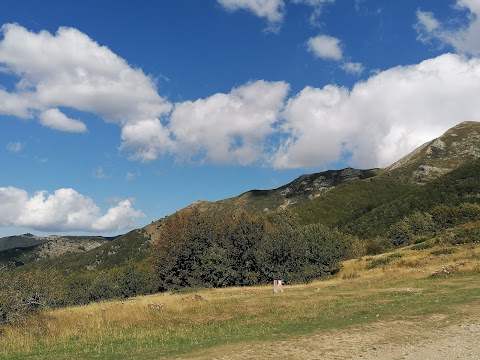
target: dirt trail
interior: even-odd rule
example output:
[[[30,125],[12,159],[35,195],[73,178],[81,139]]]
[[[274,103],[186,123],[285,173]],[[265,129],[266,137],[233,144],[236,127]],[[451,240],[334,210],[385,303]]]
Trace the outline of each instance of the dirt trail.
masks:
[[[317,359],[328,360],[339,359],[366,360],[373,359],[412,360],[453,359],[480,360],[480,304],[477,308],[469,308],[469,317],[458,320],[454,323],[450,323],[446,315],[435,315],[399,321],[378,321],[372,324],[296,337],[287,340],[267,342],[255,342],[225,346],[207,350],[195,355],[191,359],[241,360],[246,359],[281,359],[304,360]]]

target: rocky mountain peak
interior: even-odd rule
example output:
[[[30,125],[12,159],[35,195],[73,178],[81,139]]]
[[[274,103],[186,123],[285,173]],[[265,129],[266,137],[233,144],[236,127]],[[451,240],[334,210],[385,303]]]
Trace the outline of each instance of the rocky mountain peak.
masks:
[[[390,176],[394,176],[418,183],[424,183],[451,171],[467,161],[480,157],[480,122],[468,121],[459,124],[445,132],[443,135],[424,144],[409,154],[385,169],[382,174]]]

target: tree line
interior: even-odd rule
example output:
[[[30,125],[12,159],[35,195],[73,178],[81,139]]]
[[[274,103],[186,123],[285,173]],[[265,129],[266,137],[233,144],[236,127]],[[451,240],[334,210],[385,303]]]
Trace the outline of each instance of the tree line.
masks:
[[[279,213],[269,217],[251,214],[241,210],[234,214],[223,214],[203,212],[195,208],[190,208],[169,217],[162,229],[160,239],[152,246],[152,256],[160,283],[160,290],[169,290],[187,287],[218,287],[251,285],[270,282],[274,279],[281,279],[293,283],[304,282],[338,271],[341,262],[346,256],[350,238],[336,231],[319,224],[301,226],[294,215],[288,212]]]

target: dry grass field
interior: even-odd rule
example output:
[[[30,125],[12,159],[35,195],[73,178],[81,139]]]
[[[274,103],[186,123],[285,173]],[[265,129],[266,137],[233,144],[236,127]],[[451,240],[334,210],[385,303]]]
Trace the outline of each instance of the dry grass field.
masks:
[[[272,286],[217,289],[201,289],[188,292],[166,293],[117,301],[97,303],[85,306],[50,310],[30,320],[24,326],[7,328],[0,336],[0,359],[153,359],[172,358],[205,359],[276,358],[309,359],[320,358],[335,359],[354,358],[363,351],[366,359],[369,352],[393,352],[392,344],[403,346],[437,339],[451,326],[480,324],[480,243],[448,247],[436,246],[414,250],[410,247],[377,256],[368,256],[344,262],[340,272],[334,277],[304,285],[285,285],[283,294],[274,294]],[[398,358],[408,358],[408,351],[399,353]],[[428,340],[429,331],[438,338]]]

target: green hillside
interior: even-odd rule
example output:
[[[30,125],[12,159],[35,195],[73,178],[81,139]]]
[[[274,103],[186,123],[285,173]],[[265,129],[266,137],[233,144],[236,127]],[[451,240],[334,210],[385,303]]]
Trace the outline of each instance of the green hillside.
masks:
[[[303,224],[320,223],[332,227],[341,227],[355,220],[382,205],[398,198],[416,189],[417,185],[386,177],[377,177],[363,180],[348,182],[301,206],[294,208],[292,211],[297,214]]]
[[[199,202],[195,205],[199,207],[204,211],[219,212],[234,212],[240,209],[253,213],[269,213],[297,207],[307,203],[317,198],[343,184],[358,180],[370,178],[376,175],[378,170],[374,169],[362,170],[350,168],[338,170],[332,170],[316,173],[303,175],[289,183],[278,188],[269,190],[252,190],[235,197],[214,202]]]
[[[467,163],[455,170],[442,176],[395,199],[390,202],[377,207],[360,217],[352,221],[344,227],[345,230],[363,238],[369,238],[377,236],[384,236],[387,234],[389,227],[405,217],[418,211],[423,212],[428,212],[438,206],[443,205],[448,207],[457,206],[463,203],[472,203],[476,204],[480,203],[480,159],[478,159]]]

